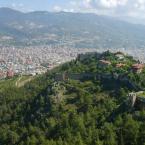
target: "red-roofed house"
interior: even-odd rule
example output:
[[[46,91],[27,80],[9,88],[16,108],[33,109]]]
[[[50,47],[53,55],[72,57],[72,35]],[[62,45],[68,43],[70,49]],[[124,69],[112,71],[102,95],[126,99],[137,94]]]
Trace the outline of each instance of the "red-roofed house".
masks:
[[[7,72],[7,78],[11,78],[14,77],[14,73],[13,70],[9,69]]]
[[[106,67],[112,64],[110,63],[112,62],[104,60],[100,60],[99,62],[99,66],[104,67]]]
[[[132,67],[133,72],[137,73],[141,73],[144,67],[144,64],[138,64],[140,63],[136,64],[133,64]]]
[[[126,66],[126,64],[119,63],[115,65],[117,66],[115,67],[120,68]]]

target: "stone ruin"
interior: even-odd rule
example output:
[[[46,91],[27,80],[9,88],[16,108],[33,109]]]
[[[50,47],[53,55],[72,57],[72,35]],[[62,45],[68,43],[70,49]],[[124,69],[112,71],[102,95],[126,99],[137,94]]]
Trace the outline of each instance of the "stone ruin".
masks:
[[[136,93],[132,93],[134,92],[130,93],[129,92],[128,98],[129,96],[129,105],[132,107],[134,107],[137,97]]]

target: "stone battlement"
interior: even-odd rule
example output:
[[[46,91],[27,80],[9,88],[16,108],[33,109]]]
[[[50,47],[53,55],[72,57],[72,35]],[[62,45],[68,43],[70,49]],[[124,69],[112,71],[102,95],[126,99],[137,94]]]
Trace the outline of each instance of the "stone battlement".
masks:
[[[99,80],[104,79],[111,80],[113,79],[117,81],[122,83],[126,83],[129,87],[137,91],[142,90],[142,88],[141,88],[136,84],[130,80],[129,79],[126,75],[119,75],[115,73],[86,73],[88,72],[80,73],[71,73],[63,72],[65,73],[56,74],[54,78],[54,80],[58,82],[59,81],[66,81],[70,79],[75,80],[84,80],[97,79]]]
[[[133,107],[140,109],[145,109],[145,97],[142,97],[138,96],[142,91],[141,92],[131,93],[130,92],[128,96],[129,98],[129,104],[132,108]]]

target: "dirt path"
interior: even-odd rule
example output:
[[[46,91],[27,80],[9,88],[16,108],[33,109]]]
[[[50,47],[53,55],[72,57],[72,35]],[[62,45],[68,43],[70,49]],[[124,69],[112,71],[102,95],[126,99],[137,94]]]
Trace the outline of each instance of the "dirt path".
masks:
[[[16,81],[15,85],[17,85],[15,86],[19,88],[23,86],[27,83],[31,81],[33,78],[34,77],[29,77],[29,78],[22,81],[21,82],[22,77],[23,76],[19,77],[20,78]]]
[[[20,78],[16,81],[15,86],[18,87],[18,84],[22,77],[18,77]]]

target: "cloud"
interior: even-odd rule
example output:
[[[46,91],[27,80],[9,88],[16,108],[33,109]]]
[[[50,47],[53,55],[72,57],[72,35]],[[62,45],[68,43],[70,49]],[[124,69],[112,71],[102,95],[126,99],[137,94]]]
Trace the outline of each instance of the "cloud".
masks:
[[[43,6],[43,4],[41,5],[46,8],[44,9],[51,10],[57,12],[61,11],[70,12],[79,12],[90,13],[94,13],[102,15],[107,15],[117,17],[125,17],[129,16],[130,17],[134,17],[145,18],[145,0],[55,0],[52,5],[48,3],[48,7],[47,5]],[[11,6],[12,8],[24,11],[30,11],[28,10],[26,10],[26,3],[22,4],[24,3],[12,3]],[[29,6],[27,6],[27,9],[28,9]],[[50,0],[45,0],[48,1]],[[23,5],[25,4],[25,6]],[[43,9],[42,7],[41,9]]]
[[[138,0],[134,5],[134,7],[140,10],[145,10],[145,0]]]
[[[60,6],[56,5],[53,7],[53,9],[55,12],[59,12],[63,10],[62,9]]]
[[[75,1],[70,1],[69,4],[73,6],[77,6],[77,2]]]
[[[72,8],[63,8],[57,5],[53,7],[53,11],[56,12],[62,12],[60,11],[67,12],[74,12],[76,11]]]
[[[12,7],[15,8],[16,8],[16,3],[12,3]]]
[[[24,8],[24,4],[22,3],[12,3],[11,7],[12,5],[12,7],[17,9],[18,8]]]
[[[92,0],[84,0],[83,3],[83,5],[87,8],[91,8],[92,7],[91,2],[92,4]]]
[[[118,17],[122,16],[139,17],[145,17],[145,0],[71,0],[70,4],[74,11],[81,12],[89,12],[93,13],[100,14],[108,15]]]
[[[12,3],[12,5],[11,3],[9,7],[17,10],[25,12],[30,11],[35,11],[32,9],[25,8],[27,7],[22,3]]]
[[[104,7],[108,8],[112,8],[120,6],[123,6],[127,4],[128,0],[100,0],[101,5]]]

